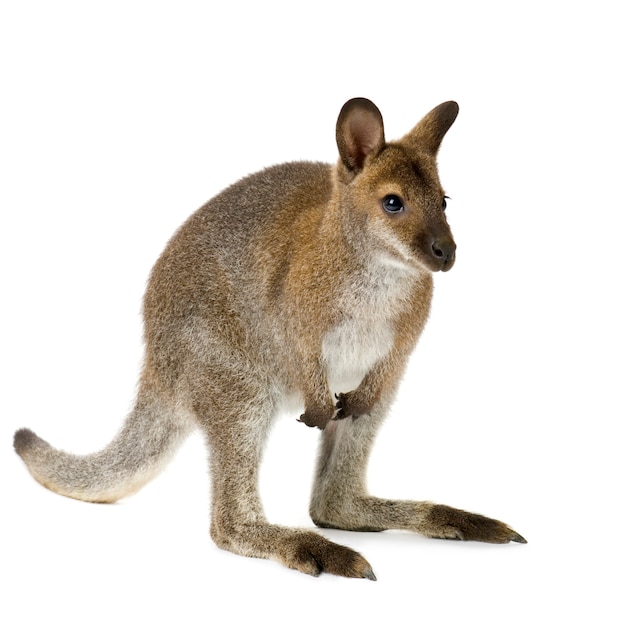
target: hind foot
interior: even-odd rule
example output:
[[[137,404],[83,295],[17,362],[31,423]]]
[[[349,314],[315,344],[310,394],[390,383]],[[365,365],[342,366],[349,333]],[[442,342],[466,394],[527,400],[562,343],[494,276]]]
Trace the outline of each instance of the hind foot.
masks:
[[[364,557],[350,548],[334,543],[315,533],[307,533],[295,537],[285,542],[281,551],[280,560],[289,567],[310,575],[318,576],[322,573],[328,573],[350,578],[363,578],[376,581],[375,576],[371,566]]]
[[[421,533],[429,537],[470,541],[476,541],[501,544],[510,542],[527,543],[526,539],[501,521],[447,506],[434,504],[426,517]]]

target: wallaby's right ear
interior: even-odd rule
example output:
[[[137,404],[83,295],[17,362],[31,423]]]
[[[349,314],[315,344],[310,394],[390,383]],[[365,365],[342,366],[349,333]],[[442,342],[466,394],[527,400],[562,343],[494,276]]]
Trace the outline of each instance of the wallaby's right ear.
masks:
[[[385,145],[384,130],[382,115],[374,103],[364,98],[354,98],[345,103],[341,110],[337,121],[336,132],[336,139],[342,163],[355,175],[362,170],[366,157],[371,154],[377,155]]]

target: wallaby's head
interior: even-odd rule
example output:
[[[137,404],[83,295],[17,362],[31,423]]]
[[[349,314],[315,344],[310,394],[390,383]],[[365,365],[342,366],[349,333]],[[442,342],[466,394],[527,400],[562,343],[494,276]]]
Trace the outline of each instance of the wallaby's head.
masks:
[[[368,239],[375,238],[384,261],[401,266],[420,266],[432,271],[447,271],[454,265],[456,247],[445,216],[446,198],[438,176],[436,158],[441,141],[458,114],[458,105],[454,102],[446,102],[433,109],[403,139],[387,143],[384,136],[383,120],[379,109],[369,100],[355,97],[342,107],[337,123],[336,134],[340,157],[337,174],[339,201],[352,224],[366,234]]]

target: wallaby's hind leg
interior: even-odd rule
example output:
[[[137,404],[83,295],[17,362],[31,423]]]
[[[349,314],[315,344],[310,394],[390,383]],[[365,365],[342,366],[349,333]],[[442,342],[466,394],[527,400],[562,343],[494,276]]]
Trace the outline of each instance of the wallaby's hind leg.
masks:
[[[209,380],[203,385],[202,400],[196,403],[194,408],[208,440],[212,485],[211,536],[218,546],[240,555],[277,560],[290,568],[315,576],[325,572],[347,577],[375,579],[370,565],[360,554],[346,547],[333,543],[315,532],[270,524],[265,518],[258,491],[258,473],[262,452],[271,421],[274,415],[274,400],[267,396],[267,389],[252,389],[249,381],[226,375],[218,376],[213,370],[211,379],[231,380],[226,384],[228,391],[220,390]],[[231,401],[237,397],[236,407]]]
[[[72,498],[93,502],[112,502],[136,492],[160,472],[193,427],[193,423],[178,413],[173,403],[151,391],[144,385],[139,393],[136,405],[116,436],[106,448],[96,453],[85,455],[74,455],[54,448],[30,430],[22,429],[15,433],[14,446],[35,479],[50,490]]]
[[[311,516],[317,526],[349,530],[362,530],[379,531],[389,529],[401,529],[413,531],[429,537],[480,541],[494,543],[525,542],[524,538],[500,521],[446,506],[427,502],[384,499],[368,496],[365,483],[366,467],[371,447],[380,419],[374,411],[357,419],[349,418],[332,422],[323,431],[322,440],[310,510]]]

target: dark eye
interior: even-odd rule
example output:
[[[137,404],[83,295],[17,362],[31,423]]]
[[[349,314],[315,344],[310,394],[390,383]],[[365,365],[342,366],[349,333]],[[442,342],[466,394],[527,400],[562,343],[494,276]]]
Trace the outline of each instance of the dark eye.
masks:
[[[404,210],[404,206],[402,200],[399,196],[391,194],[384,197],[382,201],[382,205],[385,211],[389,213],[398,213]]]
[[[448,196],[444,196],[442,200],[442,210],[445,211],[447,207],[447,199],[449,199],[449,197]]]

